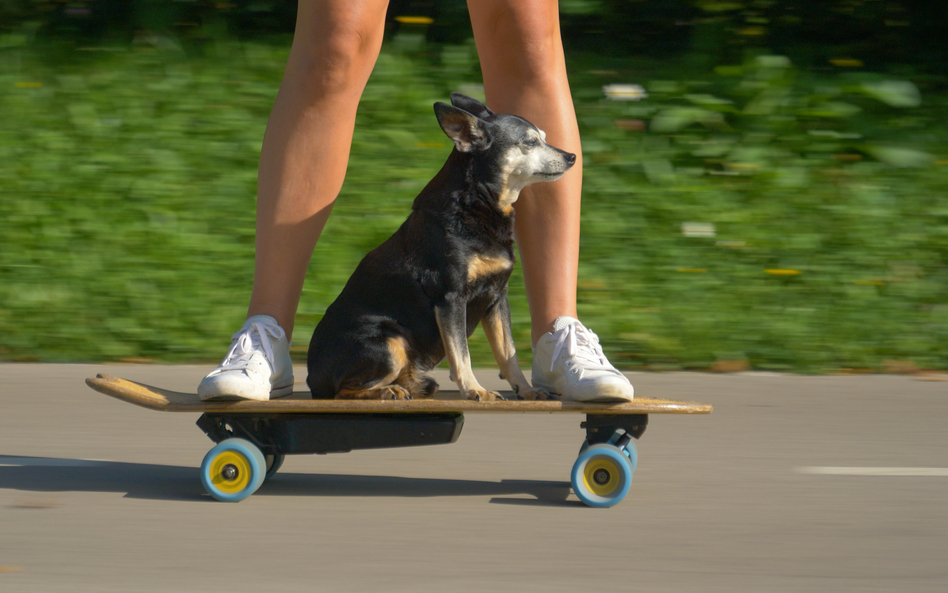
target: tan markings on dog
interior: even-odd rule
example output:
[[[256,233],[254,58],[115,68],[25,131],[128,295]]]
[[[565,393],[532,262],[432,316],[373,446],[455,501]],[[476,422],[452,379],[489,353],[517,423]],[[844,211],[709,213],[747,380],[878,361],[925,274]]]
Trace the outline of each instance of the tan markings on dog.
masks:
[[[481,324],[487,338],[488,343],[501,371],[501,378],[509,381],[512,377],[511,368],[511,364],[516,365],[516,358],[515,347],[507,332],[504,330],[503,321],[500,315],[496,314],[488,314],[482,319]]]
[[[510,151],[502,166],[502,185],[498,197],[498,207],[505,215],[510,216],[513,212],[513,205],[518,200],[521,190],[525,186],[514,178],[518,176],[518,167],[519,163],[511,157],[514,153]]]
[[[473,282],[478,279],[483,277],[510,270],[513,264],[509,258],[502,257],[475,255],[469,260],[467,273],[468,281]]]
[[[393,375],[388,382],[394,381],[395,378],[401,374],[403,369],[407,366],[409,361],[408,352],[408,343],[402,336],[392,336],[385,342],[388,349],[392,363]]]
[[[403,399],[410,396],[409,390],[400,385],[402,379],[410,377],[411,366],[409,361],[407,340],[400,336],[394,336],[386,339],[386,346],[389,352],[390,362],[390,370],[388,374],[375,381],[370,385],[357,388],[343,388],[335,395],[336,399]]]
[[[336,399],[364,399],[385,400],[408,399],[412,396],[407,389],[398,385],[385,385],[367,389],[351,390],[342,390],[336,395]]]
[[[502,176],[502,184],[498,197],[498,207],[504,214],[509,216],[513,211],[513,204],[518,200],[520,193],[523,188],[536,180],[530,172],[538,166],[531,162],[537,158],[536,151],[531,151],[528,155],[524,155],[519,148],[513,148],[507,152],[501,166]]]
[[[526,379],[519,365],[516,354],[516,348],[509,330],[502,315],[495,308],[482,319],[481,324],[486,336],[490,347],[500,369],[500,377],[509,382],[514,391],[521,397],[528,400],[546,399],[547,394],[540,390],[535,390]]]
[[[520,190],[515,190],[505,187],[502,190],[499,196],[498,205],[501,211],[504,215],[509,216],[513,213],[513,205],[517,200],[519,198]]]

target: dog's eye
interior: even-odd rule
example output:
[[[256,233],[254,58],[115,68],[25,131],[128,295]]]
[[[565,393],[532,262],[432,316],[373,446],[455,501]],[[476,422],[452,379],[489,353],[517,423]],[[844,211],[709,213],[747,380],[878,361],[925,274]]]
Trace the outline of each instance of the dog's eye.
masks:
[[[539,141],[535,138],[531,138],[524,141],[524,145],[530,147],[535,147],[539,145]]]

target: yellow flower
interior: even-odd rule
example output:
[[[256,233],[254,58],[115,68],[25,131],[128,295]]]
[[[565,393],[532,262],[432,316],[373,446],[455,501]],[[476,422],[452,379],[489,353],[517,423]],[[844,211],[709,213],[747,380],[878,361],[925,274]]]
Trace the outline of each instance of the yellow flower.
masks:
[[[429,17],[421,16],[399,16],[394,18],[396,21],[403,24],[429,24],[433,23],[433,19]]]

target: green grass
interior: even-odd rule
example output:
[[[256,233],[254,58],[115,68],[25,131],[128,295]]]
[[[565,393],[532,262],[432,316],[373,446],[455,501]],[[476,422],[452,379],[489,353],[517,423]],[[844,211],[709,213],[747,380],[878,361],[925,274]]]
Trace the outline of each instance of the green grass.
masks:
[[[602,338],[608,355],[623,368],[706,368],[721,360],[746,360],[753,368],[825,373],[843,368],[880,369],[896,359],[921,367],[948,369],[948,137],[942,118],[947,97],[926,91],[933,82],[923,78],[839,72],[814,76],[767,56],[708,72],[689,72],[682,65],[573,57],[571,77],[584,140],[585,174],[580,315]],[[252,280],[255,184],[260,142],[288,49],[288,39],[212,43],[197,53],[173,46],[134,46],[113,51],[78,51],[0,42],[0,297],[0,359],[66,361],[141,359],[183,361],[219,359],[242,321]],[[306,345],[310,331],[364,253],[382,241],[405,219],[414,196],[442,164],[450,147],[433,117],[431,104],[479,81],[472,46],[424,47],[407,37],[387,45],[362,100],[346,185],[313,258],[297,321],[297,344]],[[524,362],[529,363],[529,320],[519,272],[510,283],[515,334]],[[600,87],[615,82],[643,84],[650,96],[639,102],[608,101]],[[471,344],[476,365],[494,364],[479,331]]]

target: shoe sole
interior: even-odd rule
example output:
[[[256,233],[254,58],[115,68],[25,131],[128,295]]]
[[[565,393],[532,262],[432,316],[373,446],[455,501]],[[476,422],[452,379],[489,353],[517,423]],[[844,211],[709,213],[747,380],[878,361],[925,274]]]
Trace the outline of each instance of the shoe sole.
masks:
[[[634,401],[634,396],[601,394],[592,395],[587,397],[569,397],[562,394],[553,387],[548,387],[538,383],[534,383],[533,386],[536,389],[540,389],[546,391],[552,395],[554,395],[561,401],[566,401],[582,403],[628,403]]]
[[[294,388],[294,384],[290,383],[289,385],[272,389],[270,395],[270,399],[274,399],[284,397],[293,393]]]
[[[266,401],[276,399],[287,396],[293,393],[294,383],[288,385],[275,388],[265,397],[255,397],[247,395],[227,394],[217,394],[205,396],[199,396],[202,401]]]

